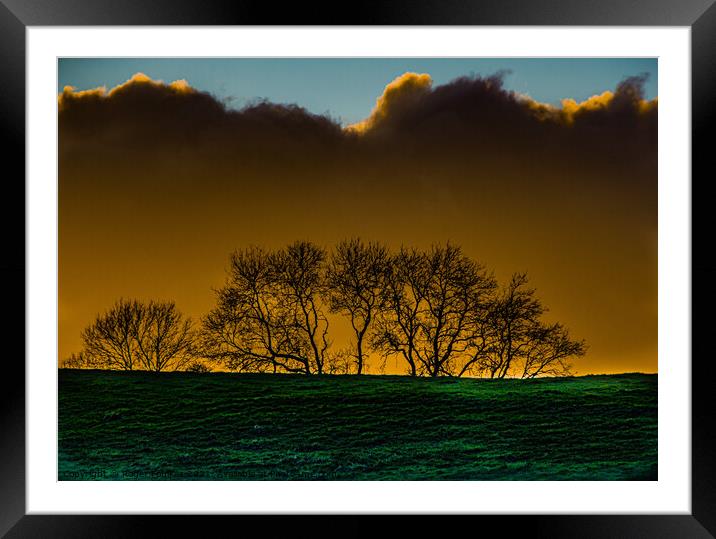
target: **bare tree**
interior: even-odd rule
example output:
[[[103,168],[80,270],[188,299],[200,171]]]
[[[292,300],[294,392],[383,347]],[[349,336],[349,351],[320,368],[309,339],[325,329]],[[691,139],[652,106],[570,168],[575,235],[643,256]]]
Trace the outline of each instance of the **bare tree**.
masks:
[[[479,315],[484,311],[489,303],[490,294],[495,287],[494,279],[480,265],[463,255],[459,247],[448,244],[446,247],[433,247],[426,257],[428,279],[425,288],[425,300],[426,306],[421,315],[421,328],[423,336],[422,350],[420,355],[429,376],[454,375],[463,356],[473,342]]]
[[[326,251],[308,242],[295,242],[286,248],[272,253],[256,247],[236,252],[231,256],[229,273],[226,285],[217,291],[217,305],[204,320],[203,343],[205,357],[219,361],[232,370],[264,372],[268,370],[311,374],[322,373],[328,346],[328,323],[320,303],[320,297],[324,292],[322,274]]]
[[[195,357],[194,342],[195,337],[190,319],[185,319],[173,302],[152,302],[145,306],[137,320],[137,325],[135,331],[135,337],[138,344],[139,358],[144,369],[157,372],[170,370],[172,371],[181,370]]]
[[[384,353],[401,353],[408,363],[411,374],[425,374],[431,376],[462,374],[461,364],[474,345],[478,324],[482,322],[495,286],[494,278],[479,264],[466,257],[459,247],[449,244],[444,247],[435,245],[428,253],[403,249],[392,261],[392,271],[386,288],[385,309],[374,342],[383,349]]]
[[[328,351],[325,356],[323,371],[327,374],[338,375],[351,374],[354,361],[354,357],[350,349],[341,349],[334,351]]]
[[[536,290],[527,286],[528,281],[526,273],[518,273],[513,275],[510,281],[492,304],[485,323],[481,327],[481,337],[466,371],[478,375],[486,375],[492,378],[504,378],[508,376],[527,378],[543,375],[566,375],[570,373],[569,358],[582,356],[586,351],[586,344],[582,341],[572,341],[569,337],[568,331],[560,324],[547,325],[541,321],[541,317],[547,310],[536,296]]]
[[[346,314],[350,319],[351,326],[355,335],[355,350],[354,355],[357,375],[363,372],[366,357],[365,347],[369,330],[374,319],[381,306],[381,296],[385,288],[388,271],[389,254],[385,246],[373,242],[365,243],[358,239],[340,242],[331,254],[326,273],[326,286],[329,305],[332,312]]]
[[[390,258],[389,268],[382,296],[383,309],[377,322],[372,341],[373,347],[381,351],[385,355],[400,354],[408,364],[410,376],[418,375],[419,360],[418,355],[418,342],[420,330],[420,314],[425,298],[426,269],[423,256],[418,250],[401,248],[400,252]]]
[[[206,373],[211,372],[211,368],[205,363],[197,359],[198,360],[194,360],[184,367],[185,372],[199,373]]]
[[[84,347],[83,352],[89,364],[95,367],[120,370],[133,370],[140,366],[138,343],[135,337],[135,332],[138,326],[138,320],[142,315],[144,308],[142,304],[135,300],[128,300],[120,299],[116,304],[103,314],[98,315],[93,323],[83,331],[82,336]]]
[[[79,369],[88,367],[88,363],[84,353],[80,352],[81,353],[73,353],[68,357],[61,361],[60,368],[73,369]]]
[[[280,329],[286,322],[280,318],[284,313],[279,292],[275,286],[276,275],[267,251],[257,247],[253,247],[235,252],[231,255],[226,285],[216,291],[217,305],[203,321],[203,354],[213,360],[218,360],[231,370],[264,372],[270,369],[276,372],[279,367],[288,372],[304,372],[306,367],[304,360],[292,355]]]
[[[571,374],[571,364],[567,362],[570,358],[583,356],[586,352],[587,348],[584,340],[574,341],[570,339],[568,331],[560,323],[549,325],[539,324],[528,334],[528,345],[522,361],[521,378],[533,378],[540,375],[559,376],[566,376]]]
[[[155,371],[178,370],[193,357],[193,334],[191,320],[183,318],[173,302],[151,302],[146,305],[136,300],[128,300],[120,299],[113,307],[103,314],[97,316],[95,322],[83,331],[82,336],[84,347],[82,354],[88,366],[111,369],[128,370],[138,369]]]
[[[276,274],[276,284],[283,302],[282,309],[287,312],[283,318],[285,325],[282,329],[288,341],[292,343],[294,351],[306,359],[307,373],[315,372],[322,375],[327,350],[330,344],[328,337],[328,322],[319,300],[325,291],[323,268],[326,257],[325,250],[308,241],[299,241],[276,253],[270,258]]]

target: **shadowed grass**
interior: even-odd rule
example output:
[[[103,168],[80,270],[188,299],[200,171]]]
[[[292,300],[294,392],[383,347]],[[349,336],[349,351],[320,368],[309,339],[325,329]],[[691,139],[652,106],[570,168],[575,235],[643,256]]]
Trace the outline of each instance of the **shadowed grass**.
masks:
[[[424,379],[395,376],[306,376],[215,373],[205,374],[59,370],[59,479],[260,480],[657,480],[657,376],[637,374],[527,380]]]

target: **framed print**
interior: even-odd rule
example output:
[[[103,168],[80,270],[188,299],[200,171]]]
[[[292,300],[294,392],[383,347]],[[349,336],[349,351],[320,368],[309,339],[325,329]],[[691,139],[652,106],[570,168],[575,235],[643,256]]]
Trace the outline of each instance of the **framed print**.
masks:
[[[563,6],[390,2],[337,21],[326,9],[277,13],[256,4],[97,4],[5,1],[2,7],[4,89],[1,93],[6,154],[24,173],[7,174],[8,208],[23,208],[24,238],[8,233],[6,281],[24,281],[23,316],[10,317],[8,336],[24,330],[24,365],[10,361],[4,378],[2,531],[10,536],[124,536],[144,533],[150,514],[172,515],[167,526],[202,532],[207,519],[229,514],[295,526],[299,515],[341,515],[342,520],[378,515],[470,515],[482,527],[558,537],[710,537],[716,533],[710,439],[711,375],[698,308],[710,300],[710,264],[695,248],[710,222],[697,205],[705,199],[706,126],[712,117],[715,8],[709,2],[597,6],[564,2]]]

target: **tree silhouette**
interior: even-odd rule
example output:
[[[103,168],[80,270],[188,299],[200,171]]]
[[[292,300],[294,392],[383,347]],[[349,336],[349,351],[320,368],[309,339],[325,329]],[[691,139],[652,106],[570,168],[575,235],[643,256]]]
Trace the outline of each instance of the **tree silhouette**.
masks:
[[[136,300],[125,300],[121,299],[103,315],[98,315],[94,323],[85,329],[82,334],[85,355],[89,365],[111,369],[132,370],[140,366],[138,346],[135,336],[138,322],[144,307]]]
[[[568,330],[558,323],[546,325],[540,323],[533,328],[527,338],[528,344],[522,361],[521,378],[533,378],[540,375],[561,376],[571,375],[571,365],[567,362],[569,358],[582,356],[586,353],[587,347],[585,341],[574,341],[570,339]]]
[[[182,370],[194,357],[194,334],[190,318],[185,320],[172,301],[162,303],[150,302],[144,309],[139,319],[137,330],[137,339],[140,361],[144,369],[157,372],[169,370]]]
[[[230,370],[263,372],[270,368],[275,371],[280,359],[280,355],[284,347],[275,328],[279,325],[275,319],[278,315],[280,299],[273,286],[274,276],[267,252],[257,246],[241,251],[237,251],[231,255],[226,286],[216,290],[216,306],[206,317],[203,322],[202,346],[204,355],[210,359],[222,361]],[[286,366],[286,370],[293,372],[300,371]]]
[[[172,302],[151,302],[144,304],[136,300],[127,300],[121,299],[105,313],[97,316],[95,322],[84,330],[82,334],[84,349],[82,353],[88,366],[124,370],[148,370],[152,371],[179,370],[190,361],[194,354],[193,343],[194,336],[190,319],[185,319]]]
[[[385,355],[400,354],[409,365],[409,375],[417,376],[419,363],[417,347],[420,329],[420,313],[424,300],[426,275],[423,257],[416,249],[401,248],[400,252],[390,259],[389,270],[382,295],[383,310],[377,323],[372,342],[374,347],[382,351]]]
[[[88,367],[88,363],[83,352],[77,353],[77,354],[73,353],[68,357],[61,361],[60,368],[75,369],[79,369]]]
[[[487,375],[491,378],[503,378],[510,376],[529,378],[542,374],[558,375],[562,376],[570,374],[570,366],[566,361],[571,357],[578,357],[586,354],[586,344],[582,341],[571,341],[568,332],[561,324],[546,325],[539,319],[547,310],[535,295],[537,290],[527,287],[528,279],[526,274],[518,273],[513,275],[509,282],[492,304],[481,334],[481,345],[470,361],[466,371],[476,375]]]
[[[429,252],[403,249],[392,259],[390,276],[385,289],[385,307],[373,342],[387,354],[400,354],[407,361],[411,375],[422,374],[432,376],[461,374],[460,362],[473,345],[478,326],[484,319],[484,313],[490,304],[490,296],[495,287],[494,278],[479,264],[466,257],[459,247],[449,244],[444,247],[435,245]]]
[[[325,251],[311,242],[301,241],[292,244],[274,254],[271,258],[276,274],[276,283],[284,303],[282,307],[288,313],[283,319],[290,321],[283,329],[288,339],[292,343],[294,351],[306,358],[306,372],[310,374],[314,370],[320,375],[323,371],[326,353],[329,346],[328,333],[329,324],[320,304],[320,297],[326,292],[323,277],[323,268],[326,257]]]
[[[421,355],[424,359],[425,368],[430,376],[453,375],[460,370],[459,362],[464,361],[464,354],[474,345],[475,335],[479,330],[478,325],[484,321],[484,315],[490,304],[491,295],[496,286],[494,278],[487,272],[483,266],[465,256],[458,247],[449,244],[445,247],[433,247],[426,257],[429,278],[426,285],[425,300],[427,307],[421,318],[421,327],[424,338],[424,351]]]
[[[204,373],[211,372],[211,368],[204,363],[198,360],[194,360],[187,365],[184,370],[188,372],[199,373]]]
[[[363,243],[359,238],[348,241],[343,241],[338,244],[329,259],[326,274],[326,287],[329,305],[332,312],[348,315],[355,337],[355,361],[357,375],[363,372],[366,356],[364,349],[370,327],[381,306],[382,293],[385,287],[389,264],[389,256],[387,248],[377,243]]]
[[[322,270],[326,252],[309,242],[296,242],[277,252],[270,252],[254,247],[231,254],[229,273],[225,286],[216,291],[217,305],[204,320],[203,343],[205,356],[221,362],[231,370],[264,372],[268,370],[302,373],[322,373],[328,345],[328,322],[320,306],[320,295],[324,293]]]

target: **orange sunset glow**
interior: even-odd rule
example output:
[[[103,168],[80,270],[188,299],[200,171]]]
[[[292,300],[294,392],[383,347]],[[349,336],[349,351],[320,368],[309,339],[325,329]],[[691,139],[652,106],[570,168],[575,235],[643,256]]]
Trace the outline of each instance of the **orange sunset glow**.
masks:
[[[345,122],[304,109],[301,104],[258,100],[237,108],[185,80],[162,81],[140,72],[118,86],[81,89],[66,85],[58,97],[59,131],[59,361],[82,349],[82,330],[121,297],[173,302],[198,325],[216,303],[215,291],[225,283],[230,253],[253,246],[277,250],[297,240],[308,240],[330,251],[340,241],[353,238],[379,242],[394,252],[404,246],[425,249],[450,242],[491,271],[502,285],[516,272],[525,272],[548,310],[546,320],[564,323],[573,337],[587,341],[588,353],[574,361],[574,373],[657,372],[657,98],[646,99],[641,76],[626,77],[615,87],[594,87],[592,96],[581,100],[565,94],[557,106],[505,88],[503,76],[465,76],[439,85],[429,73],[405,72],[375,89],[375,104],[359,122]],[[366,365],[368,374],[405,373],[404,362],[372,352]],[[346,318],[332,314],[328,319],[332,347],[348,347],[353,334]]]

